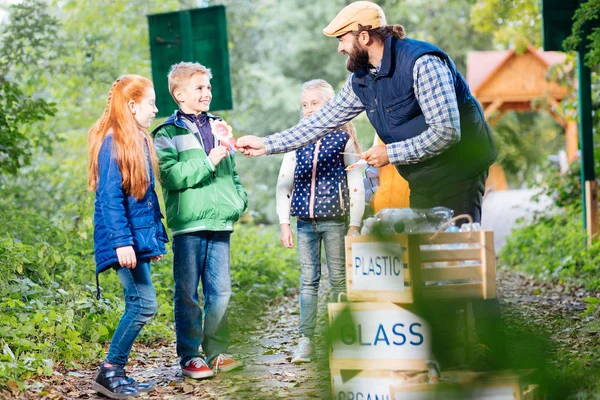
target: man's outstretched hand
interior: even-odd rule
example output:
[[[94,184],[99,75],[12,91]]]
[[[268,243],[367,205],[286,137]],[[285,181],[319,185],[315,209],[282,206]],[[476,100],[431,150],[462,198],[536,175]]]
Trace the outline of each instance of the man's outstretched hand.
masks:
[[[386,147],[385,145],[377,145],[362,153],[361,158],[365,160],[368,164],[374,167],[379,168],[389,164],[389,160]]]
[[[266,154],[266,150],[264,145],[261,139],[256,136],[249,135],[240,137],[236,142],[236,146],[241,153],[247,157],[254,156],[260,156]]]

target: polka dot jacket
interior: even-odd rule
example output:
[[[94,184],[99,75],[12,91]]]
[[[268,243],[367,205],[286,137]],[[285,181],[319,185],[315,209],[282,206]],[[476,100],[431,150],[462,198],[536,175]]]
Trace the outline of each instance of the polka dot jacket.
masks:
[[[294,174],[294,186],[291,204],[291,215],[301,218],[323,218],[342,219],[349,214],[349,198],[344,161],[342,153],[349,138],[348,133],[342,130],[337,130],[314,143],[296,151],[296,166]]]

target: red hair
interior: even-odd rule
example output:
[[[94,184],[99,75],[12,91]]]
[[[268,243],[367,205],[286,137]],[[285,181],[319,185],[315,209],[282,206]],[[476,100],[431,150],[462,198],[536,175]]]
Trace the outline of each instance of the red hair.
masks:
[[[133,196],[139,200],[145,196],[148,185],[149,166],[147,165],[145,147],[147,147],[151,158],[151,165],[154,171],[157,171],[157,160],[155,151],[148,133],[139,127],[128,106],[130,99],[139,104],[146,96],[149,90],[154,88],[150,79],[136,75],[126,75],[117,79],[113,84],[109,93],[106,108],[103,114],[88,132],[88,150],[89,154],[88,177],[88,188],[93,191],[97,190],[99,172],[98,155],[104,140],[111,133],[113,137],[112,155],[116,160],[123,178],[122,186],[126,194]]]

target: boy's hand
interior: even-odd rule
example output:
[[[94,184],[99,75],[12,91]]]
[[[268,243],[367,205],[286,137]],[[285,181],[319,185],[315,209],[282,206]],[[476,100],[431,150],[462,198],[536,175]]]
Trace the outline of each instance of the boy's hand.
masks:
[[[255,156],[260,156],[266,154],[266,150],[261,138],[256,136],[248,135],[239,138],[236,142],[236,146],[246,157]]]
[[[126,267],[132,269],[136,267],[137,261],[136,257],[135,252],[132,246],[127,246],[123,247],[120,247],[116,249],[118,260],[121,267]]]
[[[290,224],[281,224],[280,226],[281,232],[280,241],[285,248],[290,248],[290,249],[294,247],[294,241],[293,234],[291,229]]]
[[[209,157],[215,166],[219,164],[221,160],[229,155],[229,150],[227,147],[223,146],[216,146],[210,151],[209,156]]]

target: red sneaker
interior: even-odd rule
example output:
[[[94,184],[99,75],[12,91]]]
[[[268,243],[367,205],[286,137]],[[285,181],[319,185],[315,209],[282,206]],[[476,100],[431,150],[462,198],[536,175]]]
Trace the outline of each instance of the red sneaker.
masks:
[[[203,359],[199,357],[194,357],[185,363],[182,369],[182,375],[187,376],[194,379],[202,379],[211,377],[215,374]]]
[[[212,363],[212,369],[216,372],[221,371],[226,372],[234,370],[243,367],[243,363],[235,360],[229,355],[222,353],[215,358]]]

